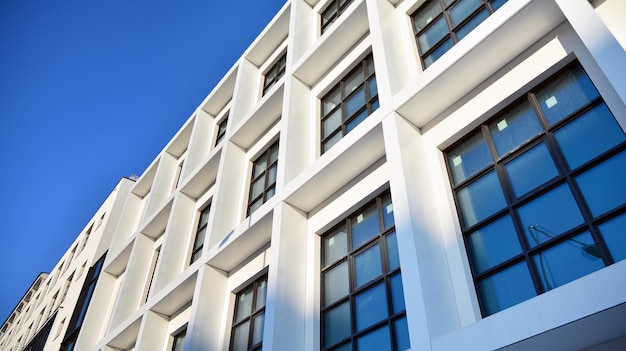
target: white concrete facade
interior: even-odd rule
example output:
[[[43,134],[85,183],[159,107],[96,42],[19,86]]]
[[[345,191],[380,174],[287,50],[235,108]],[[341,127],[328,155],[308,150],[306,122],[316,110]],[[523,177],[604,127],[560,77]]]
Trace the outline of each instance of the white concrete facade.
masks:
[[[422,66],[410,16],[426,2],[422,0],[354,0],[325,33],[320,35],[320,14],[330,2],[323,0],[289,0],[131,188],[110,244],[106,259],[74,350],[171,350],[175,335],[185,329],[184,350],[229,350],[237,294],[258,277],[268,274],[262,343],[264,350],[322,350],[321,303],[321,235],[388,188],[392,197],[411,350],[610,350],[626,348],[626,259],[485,317],[482,313],[443,151],[566,65],[577,60],[587,73],[622,130],[626,130],[626,1],[614,0],[509,0],[425,70]],[[325,153],[320,152],[322,99],[353,67],[371,52],[373,56],[380,106]],[[247,211],[253,162],[275,141],[279,142],[276,183],[273,196],[248,216]],[[263,78],[277,58],[287,52],[285,75],[262,97]],[[201,256],[190,264],[201,210],[211,205]],[[215,145],[219,124],[228,117],[225,138]],[[57,350],[60,344],[53,340],[54,328],[45,350]],[[8,344],[0,344],[0,350],[19,350]]]
[[[22,350],[29,346],[34,350],[42,349],[32,345],[40,332],[47,328],[48,337],[44,338],[46,350],[58,350],[66,332],[88,271],[93,264],[107,252],[116,229],[118,221],[127,197],[134,181],[126,178],[122,178],[83,229],[50,273],[44,273],[40,274],[2,326],[0,340],[0,350]]]

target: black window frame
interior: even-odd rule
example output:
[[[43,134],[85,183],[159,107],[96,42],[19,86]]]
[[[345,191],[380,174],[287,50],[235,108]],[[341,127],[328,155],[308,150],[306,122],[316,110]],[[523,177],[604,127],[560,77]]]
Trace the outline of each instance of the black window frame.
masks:
[[[600,93],[557,122],[550,125],[535,94],[545,87],[555,82],[569,72],[579,69],[588,77],[582,66],[576,61],[567,65],[529,90],[522,96],[487,120],[444,151],[449,179],[462,232],[465,246],[482,315],[486,317],[511,307],[507,306],[495,311],[489,311],[487,298],[481,295],[479,283],[519,264],[526,264],[535,290],[535,295],[514,304],[520,303],[560,286],[552,286],[546,281],[547,289],[542,282],[542,274],[546,276],[543,255],[547,251],[565,243],[580,246],[581,253],[585,252],[600,259],[604,265],[601,269],[616,262],[613,258],[598,227],[603,224],[626,214],[626,201],[601,215],[593,215],[575,178],[626,151],[626,139],[581,164],[571,169],[554,134],[593,109],[606,104]],[[577,207],[582,214],[583,222],[559,234],[553,235],[546,232],[538,225],[530,225],[528,231],[537,235],[546,235],[545,241],[538,244],[530,244],[525,234],[525,228],[518,212],[522,207],[560,187],[566,187],[572,194]],[[521,247],[521,252],[487,268],[480,269],[473,255],[470,240],[471,235],[506,217],[511,217],[516,236]],[[505,166],[535,147],[545,145],[551,155],[559,174],[524,194],[516,194],[507,173]],[[521,104],[528,104],[540,122],[541,131],[503,155],[499,155],[488,126]],[[470,225],[465,224],[458,194],[462,190],[482,179],[494,171],[504,195],[506,206]],[[451,162],[450,153],[454,148],[480,134],[487,145],[491,159],[489,164],[461,181],[454,180]],[[593,240],[593,245],[582,243],[575,238],[588,232]],[[535,262],[534,258],[539,258],[540,265]]]
[[[391,280],[396,278],[401,280],[402,276],[401,266],[389,267],[389,238],[392,234],[397,237],[392,201],[390,191],[385,190],[354,212],[347,216],[332,228],[321,235],[322,242],[327,238],[333,238],[339,229],[344,229],[346,234],[347,248],[347,253],[329,262],[325,262],[325,245],[321,244],[320,257],[320,350],[326,351],[343,349],[347,346],[349,350],[357,350],[357,341],[359,337],[365,336],[387,326],[389,330],[392,349],[398,349],[397,340],[396,322],[407,318],[406,306],[402,311],[394,312]],[[387,317],[380,320],[360,330],[357,330],[357,316],[356,301],[358,296],[373,290],[380,285],[384,286],[387,300]],[[350,335],[329,345],[325,344],[326,327],[325,322],[325,314],[347,303],[350,311],[351,331]],[[348,294],[333,301],[325,303],[325,274],[347,262],[349,280]],[[375,205],[377,218],[379,225],[378,234],[361,243],[356,247],[351,247],[352,239],[352,223]],[[355,259],[361,254],[377,246],[380,245],[381,273],[377,276],[368,281],[362,282],[357,286],[357,271]],[[386,226],[384,212],[386,207],[389,214],[388,206],[391,206],[391,215],[393,222]],[[404,304],[404,291],[402,291],[403,300]]]
[[[320,29],[322,34],[343,14],[348,7],[354,0],[331,0],[320,13]]]
[[[229,112],[227,112],[223,118],[218,124],[217,127],[217,131],[215,145],[216,146],[222,141],[226,134],[227,125],[228,125]]]
[[[177,351],[176,347],[177,343],[178,340],[182,339],[183,343],[183,350],[186,337],[187,330],[187,326],[184,327],[184,328],[172,335],[172,342],[171,351]]]
[[[106,257],[106,253],[90,268],[86,277],[74,310],[61,345],[60,351],[70,351],[74,350],[81,329],[100,275]]]
[[[262,92],[262,96],[266,95],[266,94],[272,87],[276,85],[285,74],[286,70],[286,63],[287,53],[285,50],[272,65],[264,74],[264,80]]]
[[[325,94],[321,99],[320,148],[320,153],[323,154],[331,148],[340,139],[349,133],[353,129],[348,129],[349,124],[361,117],[361,113],[366,112],[365,119],[379,108],[379,98],[373,56],[371,52],[362,59]],[[362,88],[364,89],[364,95],[365,104],[361,106],[349,116],[347,110],[347,105],[351,98],[356,96]],[[359,71],[363,73],[363,81],[351,91],[347,91],[346,86],[346,81]],[[331,131],[325,132],[325,127],[324,123],[334,117],[338,111],[341,115],[341,124]],[[341,101],[326,112],[325,104],[332,103],[332,97],[338,90]],[[376,93],[372,92],[371,81],[375,85]],[[351,128],[354,128],[362,122],[359,122]],[[339,139],[333,139],[340,135]]]
[[[257,351],[262,350],[263,336],[261,333],[261,341],[253,344],[254,322],[257,317],[265,313],[267,293],[268,274],[266,272],[240,289],[235,294],[235,304],[231,328],[229,351],[233,351],[235,332],[236,328],[244,324],[249,322],[248,337],[247,347],[246,351]],[[246,314],[242,319],[238,320],[237,319],[240,298],[249,292],[252,292],[252,302],[250,314]],[[264,302],[262,307],[257,307],[257,295],[259,287],[264,288]],[[263,325],[265,316],[263,316]]]
[[[508,0],[480,0],[481,4],[475,9],[465,18],[455,25],[451,15],[451,10],[458,4],[465,0],[427,0],[418,8],[410,16],[421,63],[423,70],[427,68],[446,52],[460,41],[458,32],[462,29],[474,19],[478,17],[484,9],[488,12],[487,17],[483,18],[481,22],[475,25],[477,26],[490,16]],[[419,37],[430,29],[434,27],[441,18],[445,21],[448,31],[448,33],[425,50],[420,46]],[[417,28],[415,19],[422,11],[427,10],[433,3],[438,3],[442,10],[435,17],[428,21],[424,27],[420,29]],[[427,58],[439,49],[446,49],[431,61],[433,62],[427,62]],[[448,40],[452,40],[451,45],[447,48],[444,47],[449,44]],[[469,34],[473,29],[472,27],[465,35]],[[492,3],[497,3],[497,7],[494,7]]]
[[[252,163],[252,168],[247,207],[247,214],[248,216],[259,207],[270,199],[274,195],[276,188],[276,183],[277,179],[270,181],[269,174],[272,168],[276,168],[276,176],[277,178],[278,167],[278,156],[279,140],[277,139],[264,150]],[[253,188],[255,184],[262,180],[264,183],[261,193],[253,197]],[[259,171],[258,171],[263,162],[265,163],[265,168]],[[276,153],[276,159],[272,161],[272,157],[274,150]]]
[[[192,264],[201,257],[208,229],[208,219],[210,214],[211,206],[211,202],[210,202],[198,212],[198,223],[196,227],[194,242],[192,248],[190,260],[190,264]],[[203,236],[201,242],[199,239],[202,232],[204,236]]]

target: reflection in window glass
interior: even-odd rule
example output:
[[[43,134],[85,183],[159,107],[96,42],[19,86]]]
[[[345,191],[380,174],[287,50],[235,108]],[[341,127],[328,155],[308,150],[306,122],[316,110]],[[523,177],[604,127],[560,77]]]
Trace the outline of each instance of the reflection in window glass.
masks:
[[[235,296],[235,311],[231,334],[230,351],[243,351],[260,350],[262,347],[262,339],[264,324],[265,301],[266,295],[267,275],[256,280]]]
[[[535,261],[541,281],[545,290],[550,290],[604,267],[604,264],[599,256],[597,248],[589,232],[566,240],[562,243],[538,254],[533,257]]]
[[[324,260],[321,271],[322,282],[321,323],[321,339],[322,350],[352,350],[352,346],[358,346],[358,350],[392,350],[393,345],[401,346],[405,350],[410,348],[406,326],[406,311],[398,251],[397,237],[393,223],[393,206],[388,192],[376,198],[359,210],[345,218],[342,222],[322,236],[322,249],[321,256]],[[335,249],[335,237],[353,244],[347,248]]]
[[[626,136],[582,68],[573,63],[493,117],[447,150],[445,155],[475,284],[483,315],[489,315],[602,268],[626,257],[624,232],[626,212]],[[492,2],[498,6],[503,2]]]

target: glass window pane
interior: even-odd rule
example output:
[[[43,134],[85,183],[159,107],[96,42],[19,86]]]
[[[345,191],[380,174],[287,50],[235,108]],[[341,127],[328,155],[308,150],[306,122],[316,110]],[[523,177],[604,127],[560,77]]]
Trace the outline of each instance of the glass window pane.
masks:
[[[626,202],[626,151],[617,155],[586,172],[577,177],[576,180],[583,194],[585,200],[593,215],[597,216]]]
[[[337,87],[326,95],[322,100],[323,109],[323,113],[324,117],[326,115],[333,109],[341,103],[341,90]]]
[[[351,324],[350,307],[348,302],[347,302],[324,313],[324,346],[330,346],[338,342],[351,335]]]
[[[518,105],[501,117],[489,124],[490,133],[499,156],[503,156],[524,143],[541,132],[542,128],[534,112],[529,104],[524,103]]]
[[[623,229],[626,228],[626,214],[623,214],[599,226],[599,229],[610,252],[615,262],[626,259],[626,231]]]
[[[488,9],[483,9],[470,20],[466,23],[460,28],[456,32],[457,36],[457,40],[461,40],[479,25],[490,15]]]
[[[352,345],[349,341],[347,344],[344,344],[338,347],[331,349],[333,351],[352,351]]]
[[[277,172],[277,164],[275,164],[269,168],[267,174],[267,183],[268,185],[272,184],[276,182]]]
[[[232,350],[235,351],[248,351],[248,339],[249,335],[250,321],[246,321],[246,322],[239,326],[234,329],[233,333]]]
[[[539,274],[541,282],[545,290],[550,290],[586,275],[604,267],[604,263],[600,257],[598,250],[590,234],[586,232],[538,254],[533,257]]]
[[[557,176],[559,173],[545,144],[541,143],[526,152],[512,161],[505,165],[505,167],[509,176],[515,195],[519,197],[534,189]]]
[[[384,226],[385,228],[389,228],[395,224],[394,219],[393,205],[391,200],[391,196],[392,195],[388,194],[382,197],[382,206],[383,220]]]
[[[350,132],[352,130],[364,120],[368,117],[368,110],[366,109],[360,112],[360,113],[347,123],[346,128],[346,132]]]
[[[380,249],[380,245],[376,244],[356,256],[354,260],[356,274],[356,288],[368,282],[382,274],[382,266]]]
[[[260,198],[251,204],[250,203],[249,209],[249,213],[252,213],[257,209],[263,205],[263,199],[262,197]]]
[[[355,308],[356,326],[358,332],[388,317],[387,300],[384,282],[369,289],[355,297]]]
[[[601,104],[555,132],[555,136],[562,150],[569,165],[570,169],[574,169],[616,145],[626,140],[626,137],[609,110],[605,104]]]
[[[344,135],[340,132],[339,132],[334,135],[334,136],[327,140],[326,140],[322,146],[322,153],[324,153],[327,151],[339,141],[343,136]]]
[[[436,1],[430,1],[428,4],[413,16],[413,22],[416,34],[422,30],[430,23],[431,23],[434,18],[441,14],[442,10],[440,3]]]
[[[237,299],[238,299],[237,303],[236,314],[235,322],[241,321],[243,319],[251,315],[252,310],[253,292],[251,289],[242,293],[238,294]]]
[[[251,188],[250,194],[250,198],[253,199],[262,194],[265,188],[265,177],[261,177],[253,182]]]
[[[387,252],[388,266],[390,271],[399,267],[400,266],[398,250],[397,237],[395,231],[387,235],[386,238]]]
[[[350,117],[365,105],[366,101],[365,100],[365,92],[364,88],[362,88],[349,98],[347,99],[346,104],[346,117]]]
[[[254,345],[261,342],[262,341],[264,325],[264,313],[254,317],[253,325],[252,344],[253,345]]]
[[[333,132],[341,128],[342,122],[342,118],[341,109],[338,109],[329,117],[322,122],[322,138],[324,139],[330,135]]]
[[[253,173],[253,178],[255,178],[261,174],[266,170],[267,166],[267,158],[265,153],[254,162]]]
[[[358,351],[391,351],[392,347],[389,333],[389,329],[388,325],[386,325],[369,333],[357,339]]]
[[[255,311],[259,310],[265,306],[266,294],[267,284],[266,280],[262,280],[264,281],[260,281],[257,285],[256,294]]]
[[[521,207],[518,211],[526,236],[531,247],[549,240],[575,227],[583,222],[583,218],[568,186],[564,184],[534,200],[528,204]]]
[[[183,351],[185,342],[185,338],[186,336],[185,331],[182,332],[174,336],[172,348],[171,350],[174,351]]]
[[[194,250],[198,249],[198,248],[202,247],[205,239],[206,229],[206,227],[204,228],[198,232],[197,232],[194,244]]]
[[[348,263],[346,261],[324,273],[324,306],[328,306],[349,294],[349,284]]]
[[[537,295],[528,269],[526,263],[522,262],[481,281],[477,284],[477,288],[484,314],[489,315],[493,314]]]
[[[377,88],[377,84],[376,79],[374,76],[368,83],[369,87],[369,97],[370,99],[375,96],[376,96],[378,92]]]
[[[363,84],[364,80],[364,75],[363,70],[360,65],[359,68],[352,72],[349,76],[345,78],[344,89],[346,97],[354,91]]]
[[[323,240],[324,256],[323,265],[326,266],[336,261],[340,258],[345,256],[348,250],[347,243],[347,233],[344,225],[334,230],[332,234],[325,236]]]
[[[507,2],[509,0],[493,0],[491,3],[494,11],[500,8],[503,4]]]
[[[581,107],[599,95],[591,81],[580,66],[576,66],[550,81],[552,82],[540,90],[536,95],[541,107],[547,118],[550,124],[554,124]]]
[[[372,204],[361,212],[357,214],[351,219],[352,235],[352,248],[356,249],[370,239],[379,234],[380,228],[377,208],[376,204]]]
[[[521,253],[521,247],[511,217],[508,215],[471,234],[468,239],[469,252],[477,272],[481,272],[507,260]]]
[[[395,314],[405,310],[405,301],[404,296],[402,279],[401,274],[397,274],[390,278],[390,282],[392,298],[393,314]]]
[[[271,163],[275,162],[278,158],[278,153],[279,149],[278,147],[278,143],[275,143],[271,148],[269,152],[270,156],[270,163]]]
[[[399,351],[406,351],[411,349],[410,344],[408,329],[408,325],[406,317],[404,317],[399,319],[394,322],[395,326],[395,334],[397,349]]]
[[[448,38],[427,56],[423,58],[423,64],[425,68],[429,67],[435,61],[446,53],[454,44],[453,40],[450,38]]]
[[[447,155],[449,167],[451,170],[455,185],[461,182],[484,168],[492,162],[492,159],[484,139],[482,133],[478,132],[471,137],[452,149]]]
[[[457,196],[461,210],[464,226],[469,227],[475,224],[493,214],[497,211],[505,207],[505,201],[500,184],[495,171],[491,172],[480,178],[466,187],[458,191]]]
[[[437,20],[437,22],[418,37],[418,43],[422,53],[424,53],[431,49],[431,48],[445,37],[449,32],[448,26],[444,17],[442,17]]]
[[[455,6],[450,9],[450,16],[453,22],[453,25],[456,26],[466,18],[476,9],[481,5],[481,0],[460,0]]]

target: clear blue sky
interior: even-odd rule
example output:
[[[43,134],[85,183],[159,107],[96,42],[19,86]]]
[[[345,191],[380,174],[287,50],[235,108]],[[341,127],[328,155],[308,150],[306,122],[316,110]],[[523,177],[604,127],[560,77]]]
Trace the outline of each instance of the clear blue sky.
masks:
[[[286,0],[188,0],[182,1],[148,0],[2,0],[0,5],[0,234],[3,244],[0,248],[0,323],[4,322],[37,275],[51,270],[122,176],[140,175],[217,83],[284,4]]]

